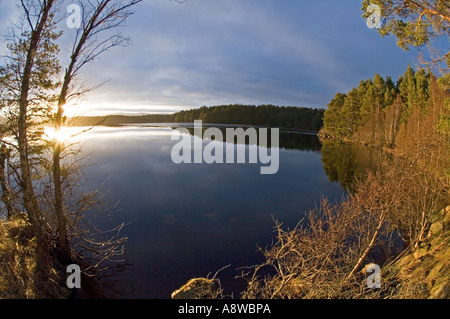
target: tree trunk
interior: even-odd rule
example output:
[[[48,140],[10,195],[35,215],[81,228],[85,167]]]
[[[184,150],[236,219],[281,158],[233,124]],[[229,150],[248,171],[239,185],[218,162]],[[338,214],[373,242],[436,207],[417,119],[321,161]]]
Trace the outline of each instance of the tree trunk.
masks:
[[[57,244],[59,258],[62,263],[70,263],[70,255],[68,239],[67,232],[67,223],[66,218],[64,213],[63,202],[63,197],[61,177],[61,167],[60,163],[61,147],[60,143],[56,142],[57,144],[54,149],[53,160],[53,178],[54,182],[55,208],[56,215],[57,219],[58,229],[58,246]]]
[[[54,140],[53,157],[53,171],[54,193],[55,201],[54,206],[57,219],[58,229],[58,250],[60,261],[64,263],[71,263],[70,250],[67,229],[67,221],[64,210],[63,201],[62,179],[61,174],[61,156],[63,148],[62,141]],[[55,128],[56,132],[60,131],[63,127],[63,108],[66,103],[66,99],[69,87],[72,77],[72,72],[79,52],[77,50],[77,53],[72,55],[69,67],[66,71],[62,87],[58,101],[58,107],[55,120]]]
[[[12,194],[8,184],[6,172],[6,165],[8,157],[8,153],[7,149],[5,145],[2,145],[1,149],[0,150],[0,184],[2,191],[1,200],[5,205],[5,206],[7,213],[7,218],[9,218],[14,215],[15,212],[13,207],[11,203],[12,198]]]
[[[30,86],[32,69],[35,61],[36,52],[44,29],[48,19],[54,0],[47,0],[42,5],[40,15],[35,27],[31,32],[31,36],[27,52],[25,64],[22,74],[19,102],[18,131],[18,144],[21,176],[20,177],[20,185],[22,192],[24,206],[28,214],[28,217],[35,234],[37,247],[36,253],[35,290],[39,297],[48,297],[47,289],[49,269],[48,243],[43,225],[42,214],[33,187],[29,163],[28,142],[27,132],[28,126],[27,120],[28,104],[28,97]]]

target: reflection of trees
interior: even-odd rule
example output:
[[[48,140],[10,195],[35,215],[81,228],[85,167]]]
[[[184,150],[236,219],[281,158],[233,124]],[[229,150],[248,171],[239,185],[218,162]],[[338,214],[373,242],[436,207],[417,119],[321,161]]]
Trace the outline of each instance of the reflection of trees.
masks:
[[[323,168],[331,182],[339,182],[342,187],[349,191],[353,191],[355,187],[355,181],[360,180],[370,171],[376,169],[379,162],[381,154],[375,150],[358,144],[350,144],[328,139],[320,139],[314,134],[307,134],[289,131],[280,131],[280,138],[279,145],[281,149],[292,150],[322,152],[322,158]],[[191,135],[194,135],[194,126],[183,126],[181,127],[171,127],[175,129],[183,128],[188,130]],[[226,139],[226,130],[227,126],[216,127],[221,130],[224,140]],[[208,127],[202,126],[203,133]],[[249,144],[248,137],[244,143]],[[236,139],[233,143],[237,144]],[[268,134],[271,133],[269,128]],[[259,134],[258,128],[257,133]]]
[[[341,145],[335,144],[327,143],[322,146],[322,161],[324,170],[328,177],[331,182],[340,182],[341,186],[347,190],[351,190],[354,179],[356,168],[356,164],[355,160],[352,155],[350,148],[345,145]]]
[[[313,134],[308,134],[290,131],[284,131],[280,130],[280,136],[279,147],[282,149],[291,150],[312,151],[319,152],[321,148],[321,144],[317,135]],[[216,127],[221,130],[223,135],[224,141],[226,141],[226,126],[221,127]],[[183,126],[183,128],[187,129],[191,135],[194,135],[194,128],[191,126]],[[203,126],[203,133],[208,127]],[[258,127],[256,128],[257,135],[259,133]],[[248,146],[249,142],[246,137],[246,143]],[[173,129],[177,129],[180,127],[173,127]],[[268,134],[270,134],[270,129],[268,129]],[[234,144],[238,143],[235,139]],[[270,137],[267,142],[270,143]],[[243,126],[244,130],[247,128]],[[258,140],[259,142],[259,135]]]
[[[379,161],[379,155],[375,150],[356,144],[347,144],[332,140],[321,140],[322,144],[322,161],[324,170],[331,182],[339,182],[341,186],[349,191],[353,191],[355,186],[355,181],[364,177],[371,170],[375,169]]]

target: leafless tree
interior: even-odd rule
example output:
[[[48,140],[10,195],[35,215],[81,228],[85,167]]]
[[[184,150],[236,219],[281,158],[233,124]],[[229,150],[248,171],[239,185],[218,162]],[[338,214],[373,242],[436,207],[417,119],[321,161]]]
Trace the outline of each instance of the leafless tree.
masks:
[[[57,111],[53,120],[55,131],[60,131],[64,125],[64,107],[69,100],[74,97],[78,97],[82,95],[93,88],[82,89],[74,84],[80,70],[87,64],[93,61],[103,53],[114,47],[125,45],[130,41],[119,32],[115,31],[132,13],[131,8],[143,0],[99,0],[95,2],[87,1],[79,1],[79,5],[82,9],[81,26],[77,29],[68,65],[65,69],[64,77],[58,97],[57,107]],[[59,236],[58,245],[62,259],[70,261],[70,252],[67,231],[67,224],[64,207],[64,198],[61,171],[61,158],[64,147],[62,141],[55,140],[53,150],[53,164],[54,200],[55,211],[58,223],[58,232]],[[102,38],[103,34],[107,35]]]
[[[2,123],[0,162],[0,185],[2,189],[2,200],[9,215],[20,210],[24,210],[35,234],[37,247],[36,256],[35,288],[38,297],[50,297],[52,293],[46,283],[52,266],[52,254],[56,254],[58,263],[63,265],[75,260],[85,265],[86,273],[94,277],[100,268],[98,262],[110,259],[123,251],[123,243],[126,238],[119,236],[119,227],[113,235],[101,241],[94,238],[80,227],[83,214],[86,210],[97,204],[97,191],[92,192],[75,201],[70,199],[77,176],[78,162],[69,163],[64,160],[78,152],[56,140],[52,142],[52,165],[45,160],[45,150],[48,143],[42,140],[43,123],[51,123],[57,132],[65,125],[64,106],[71,99],[77,97],[94,88],[76,84],[76,79],[82,67],[113,47],[126,45],[129,40],[118,31],[118,27],[132,14],[131,8],[142,0],[115,0],[79,1],[79,5],[82,9],[82,23],[75,36],[69,62],[62,75],[57,55],[60,50],[55,42],[62,33],[57,30],[58,16],[63,4],[62,0],[20,0],[20,7],[22,15],[12,28],[8,37],[8,46],[9,52],[6,58],[7,63],[0,68],[1,109],[7,116],[6,123]],[[70,248],[69,238],[73,241],[83,239],[85,244],[81,246],[86,251],[90,250],[90,255],[82,257],[82,252]],[[15,182],[22,201],[16,205],[11,198],[17,193],[12,190],[11,176],[15,178]],[[46,179],[45,170],[50,167],[52,179]],[[51,113],[56,104],[56,114]],[[17,158],[17,164],[10,161]],[[8,177],[8,170],[14,172]],[[92,257],[96,255],[97,263]]]

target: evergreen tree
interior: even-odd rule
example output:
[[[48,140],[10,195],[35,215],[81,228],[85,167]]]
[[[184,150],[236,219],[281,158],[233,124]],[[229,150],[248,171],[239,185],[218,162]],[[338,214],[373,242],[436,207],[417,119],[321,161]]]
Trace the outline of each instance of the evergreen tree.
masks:
[[[344,104],[342,108],[341,116],[346,120],[347,124],[341,127],[341,131],[342,137],[351,138],[352,134],[354,133],[361,122],[360,111],[360,106],[359,102],[357,89],[353,88],[347,95]]]
[[[429,103],[430,95],[429,91],[430,73],[424,70],[415,71],[409,64],[403,75],[399,77],[396,85],[390,76],[384,79],[381,75],[375,74],[373,79],[359,82],[358,88],[354,88],[347,94],[338,93],[329,104],[324,116],[324,126],[321,132],[324,135],[330,135],[337,138],[355,140],[372,145],[383,146],[394,146],[395,136],[399,129],[399,125],[407,123],[411,114],[417,109],[420,111],[415,118],[420,121],[420,113],[425,111]]]
[[[364,125],[373,114],[376,108],[375,102],[376,98],[375,94],[372,80],[369,80],[367,85],[366,86],[366,90],[363,98],[361,102],[361,110],[360,108],[361,122]]]
[[[384,78],[379,75],[380,74],[375,74],[375,75],[373,79],[373,84],[375,99],[375,103],[378,111],[379,110],[380,110],[386,106],[384,98],[384,94],[386,90],[386,84]]]
[[[416,106],[423,110],[424,109],[426,108],[429,100],[430,94],[429,96],[429,91],[430,73],[426,71],[423,69],[420,70],[415,73],[416,91]]]
[[[447,0],[364,0],[362,4],[363,16],[367,19],[371,13],[367,10],[370,5],[376,5],[380,7],[381,14],[381,18],[385,23],[377,30],[383,37],[391,34],[396,37],[398,46],[406,50],[412,47],[419,47],[428,45],[434,40],[440,37],[444,37],[448,38],[450,35],[450,8]],[[438,62],[450,58],[450,52],[439,54],[432,62]]]
[[[385,96],[384,94],[385,107],[388,107],[393,104],[396,98],[397,94],[396,86],[390,76],[387,76],[385,84]]]
[[[325,130],[327,135],[335,136],[336,137],[340,137],[339,131],[341,130],[343,118],[341,114],[342,112],[342,108],[345,102],[346,95],[338,92],[328,105],[327,109],[325,112],[323,121]]]
[[[398,89],[399,89],[399,93],[403,101],[405,108],[402,114],[401,123],[405,123],[412,112],[416,98],[417,100],[416,93],[417,93],[415,79],[415,72],[409,64],[405,72],[401,82],[400,83]]]

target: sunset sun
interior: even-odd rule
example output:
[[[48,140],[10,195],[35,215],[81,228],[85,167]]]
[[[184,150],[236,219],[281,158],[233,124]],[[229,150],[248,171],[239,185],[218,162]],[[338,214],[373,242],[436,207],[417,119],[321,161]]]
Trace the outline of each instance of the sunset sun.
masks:
[[[57,129],[54,127],[46,127],[44,130],[44,135],[48,141],[52,141],[55,142],[62,143],[66,141],[71,137],[71,133],[69,129],[70,128],[65,127],[59,128],[61,129]]]

